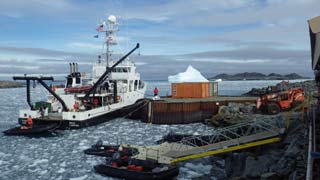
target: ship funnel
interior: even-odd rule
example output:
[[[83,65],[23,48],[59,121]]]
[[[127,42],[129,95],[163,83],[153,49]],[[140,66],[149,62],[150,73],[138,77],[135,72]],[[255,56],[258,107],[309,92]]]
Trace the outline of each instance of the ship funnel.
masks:
[[[75,63],[72,63],[72,70],[73,72],[71,73],[75,73]]]
[[[75,63],[75,72],[78,72],[78,63]]]
[[[72,74],[72,64],[70,63],[69,62],[70,74]]]

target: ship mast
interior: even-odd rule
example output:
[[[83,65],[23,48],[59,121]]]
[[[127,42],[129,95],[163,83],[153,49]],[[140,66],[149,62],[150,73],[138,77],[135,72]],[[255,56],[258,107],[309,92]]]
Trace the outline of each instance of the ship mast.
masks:
[[[109,60],[111,56],[112,51],[110,51],[110,46],[115,45],[117,44],[116,37],[116,32],[118,32],[119,31],[118,26],[117,20],[115,16],[114,15],[110,15],[107,20],[108,21],[104,21],[100,27],[102,28],[97,31],[101,32],[105,32],[106,53],[106,68],[109,68]]]

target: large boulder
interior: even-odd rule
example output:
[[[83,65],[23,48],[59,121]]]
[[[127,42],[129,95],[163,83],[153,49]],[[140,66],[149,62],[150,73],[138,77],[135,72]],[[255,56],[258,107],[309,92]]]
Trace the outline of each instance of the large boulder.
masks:
[[[263,155],[256,158],[249,156],[248,156],[246,160],[245,169],[243,175],[244,176],[249,178],[253,178],[260,177],[260,175],[268,172],[269,170],[270,165],[274,163],[274,161],[271,156],[267,155]]]
[[[269,172],[265,173],[260,176],[260,180],[281,180],[282,178],[277,174],[273,172]]]
[[[207,122],[212,125],[217,127],[226,126],[238,123],[244,120],[248,120],[252,119],[253,113],[252,115],[254,104],[246,103],[248,104],[236,103],[229,103],[228,106],[220,106],[217,114],[212,116],[211,120],[208,120]]]
[[[240,106],[240,112],[245,113],[253,113],[254,110],[256,106],[255,104],[242,104],[244,105]]]
[[[247,155],[246,153],[231,153],[225,160],[225,167],[226,175],[229,177],[241,177],[245,168],[246,159]]]
[[[219,115],[223,116],[227,116],[231,114],[231,113],[228,106],[220,106],[218,112]]]

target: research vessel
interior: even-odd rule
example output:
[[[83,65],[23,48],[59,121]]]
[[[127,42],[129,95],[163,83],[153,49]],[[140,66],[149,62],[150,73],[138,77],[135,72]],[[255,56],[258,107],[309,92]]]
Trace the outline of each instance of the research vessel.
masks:
[[[58,123],[60,128],[79,128],[93,125],[101,123],[120,116],[124,116],[131,113],[144,104],[143,100],[146,88],[146,84],[140,79],[140,75],[136,70],[135,63],[129,59],[130,55],[139,48],[139,43],[129,52],[119,59],[115,61],[112,55],[111,46],[117,45],[116,34],[119,30],[117,21],[115,16],[111,15],[108,19],[99,25],[96,30],[104,34],[105,54],[99,55],[96,62],[93,64],[92,69],[91,77],[87,78],[83,73],[79,72],[78,63],[70,63],[69,66],[70,71],[63,86],[49,86],[46,82],[54,80],[53,77],[35,76],[17,76],[12,78],[15,80],[26,80],[27,100],[29,107],[28,109],[23,109],[19,111],[19,123],[23,125],[30,116],[36,124]],[[47,101],[31,103],[30,86],[30,82],[37,82],[43,86],[49,93]]]

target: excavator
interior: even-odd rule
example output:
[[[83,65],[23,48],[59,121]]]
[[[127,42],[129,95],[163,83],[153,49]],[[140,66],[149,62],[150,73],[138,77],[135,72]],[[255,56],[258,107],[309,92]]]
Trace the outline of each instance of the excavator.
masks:
[[[270,114],[272,115],[277,114],[281,111],[288,110],[303,102],[304,102],[305,98],[303,89],[299,87],[300,88],[291,88],[291,89],[275,93],[266,94],[257,99],[256,109],[259,110],[264,113]]]

